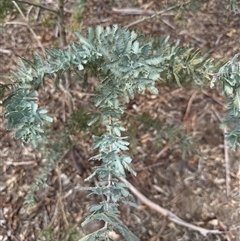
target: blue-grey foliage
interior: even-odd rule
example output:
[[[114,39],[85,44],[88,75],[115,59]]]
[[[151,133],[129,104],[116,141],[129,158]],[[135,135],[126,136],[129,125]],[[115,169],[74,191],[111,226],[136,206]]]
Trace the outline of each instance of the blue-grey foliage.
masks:
[[[218,72],[214,74],[211,83],[212,88],[216,84],[222,88],[224,93],[227,98],[227,105],[228,111],[223,124],[228,127],[227,137],[229,145],[234,149],[240,144],[240,63],[238,60],[238,55],[235,55],[234,57],[220,68]]]
[[[100,240],[112,240],[107,236],[109,230],[116,229],[129,241],[140,240],[119,221],[118,202],[131,204],[126,199],[129,195],[126,185],[120,182],[118,177],[125,177],[125,170],[135,173],[129,165],[131,159],[126,153],[129,144],[127,137],[121,136],[125,129],[121,122],[121,117],[125,110],[125,105],[138,93],[148,91],[156,95],[158,91],[155,85],[156,81],[177,83],[181,87],[189,84],[202,87],[212,78],[212,74],[217,72],[217,63],[189,46],[180,47],[179,42],[170,45],[168,37],[151,41],[133,31],[115,25],[104,28],[99,26],[94,29],[90,27],[86,36],[76,33],[79,42],[70,44],[66,50],[48,49],[46,59],[42,58],[38,53],[34,53],[33,61],[23,59],[19,60],[19,69],[12,73],[16,81],[12,93],[3,101],[6,108],[5,117],[8,121],[8,129],[16,129],[15,137],[35,145],[40,141],[44,131],[43,125],[45,121],[53,121],[48,115],[46,110],[38,108],[37,90],[44,85],[44,78],[47,76],[55,80],[56,86],[62,79],[64,82],[64,73],[69,70],[80,71],[88,71],[98,78],[99,82],[95,91],[93,101],[98,110],[88,125],[99,121],[106,127],[106,131],[103,135],[94,137],[93,149],[98,149],[99,153],[90,159],[95,160],[101,160],[101,165],[95,167],[93,172],[86,180],[90,180],[96,176],[99,180],[98,187],[80,188],[90,190],[92,194],[102,195],[106,200],[90,207],[91,215],[87,217],[83,225],[96,219],[105,221],[105,227],[80,239],[81,241]],[[239,143],[238,133],[235,128],[237,126],[240,106],[239,101],[239,66],[235,58],[220,69],[219,73],[215,79],[223,82],[224,90],[229,98],[230,111],[226,121],[232,126],[234,134],[230,133],[229,138],[233,146]]]

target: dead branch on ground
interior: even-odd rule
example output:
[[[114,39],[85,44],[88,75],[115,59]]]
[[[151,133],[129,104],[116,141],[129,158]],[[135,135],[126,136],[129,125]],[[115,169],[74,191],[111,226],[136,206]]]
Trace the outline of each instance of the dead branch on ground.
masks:
[[[170,211],[164,208],[153,202],[146,197],[140,192],[131,184],[125,179],[124,178],[120,178],[120,180],[128,185],[128,187],[132,193],[136,195],[141,201],[151,208],[155,210],[163,216],[167,218],[171,221],[175,223],[193,230],[198,231],[201,235],[205,237],[206,236],[209,234],[221,234],[223,233],[219,230],[212,230],[200,227],[193,224],[187,222],[183,220]]]

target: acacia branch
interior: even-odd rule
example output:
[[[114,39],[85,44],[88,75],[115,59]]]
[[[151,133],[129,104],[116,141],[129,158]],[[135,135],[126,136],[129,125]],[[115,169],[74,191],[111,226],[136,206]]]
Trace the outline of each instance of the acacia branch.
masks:
[[[158,212],[163,216],[167,218],[171,221],[180,225],[199,232],[199,233],[205,237],[208,234],[222,234],[222,232],[218,230],[211,230],[200,227],[193,224],[191,224],[183,220],[170,211],[164,208],[153,202],[146,197],[140,192],[131,184],[125,179],[120,177],[119,179],[123,182],[127,184],[130,191],[134,194],[144,203],[151,208]]]
[[[58,14],[58,11],[55,10],[42,5],[37,4],[30,2],[19,0],[15,0],[15,2],[26,4],[40,8],[54,13],[54,14]]]

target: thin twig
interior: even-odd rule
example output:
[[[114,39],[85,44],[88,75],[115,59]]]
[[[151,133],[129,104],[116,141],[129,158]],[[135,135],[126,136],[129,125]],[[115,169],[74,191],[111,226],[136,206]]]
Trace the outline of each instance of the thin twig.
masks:
[[[187,107],[183,120],[185,122],[188,118],[189,113],[192,105],[192,103],[194,99],[197,94],[197,93],[196,89],[191,96],[188,102]]]
[[[62,200],[62,195],[61,197],[62,191],[62,185],[61,176],[59,164],[57,166],[58,184],[59,182],[59,192],[57,192],[58,203],[60,207],[62,213],[63,219],[66,225],[69,226],[69,224],[65,213],[64,206]]]
[[[66,226],[69,226],[69,222],[68,222],[64,207],[62,200],[62,198],[60,194],[58,192],[58,195],[59,203],[63,218],[64,222],[65,222]]]
[[[169,144],[165,145],[162,149],[155,157],[157,159],[159,159],[163,154],[165,152],[169,149]],[[172,147],[175,143],[176,142],[170,144],[172,144]]]
[[[175,30],[177,28],[172,24],[166,19],[161,19],[161,21],[171,28]]]
[[[66,37],[65,25],[64,20],[64,0],[58,0],[58,22],[60,38],[60,48],[63,49],[64,49],[67,44]]]
[[[158,154],[157,153],[154,159],[154,161],[159,159],[169,148],[169,144],[170,145],[173,147],[177,142],[178,141],[174,141],[174,142],[167,144],[162,148]],[[141,167],[135,169],[136,171],[140,171],[153,168],[164,165],[162,162],[157,162],[159,163],[155,163],[147,166]]]
[[[136,171],[140,171],[153,168],[163,165],[163,163],[161,162],[157,162],[159,163],[155,163],[147,166],[141,167],[135,169]],[[156,155],[155,160],[159,159],[161,155],[169,149],[169,145],[165,145],[167,146],[163,147],[161,151]]]
[[[181,7],[188,5],[191,1],[189,1],[183,4],[178,4],[168,8],[169,9],[162,10],[155,13],[150,16],[139,19],[125,26],[127,28],[131,27],[132,26],[136,25],[147,20],[149,20],[158,16],[164,15],[163,14],[175,9]]]
[[[114,8],[113,6],[112,11],[114,13],[115,13],[123,15],[150,15],[154,14],[154,11],[150,10],[145,10],[137,8]]]
[[[45,57],[45,50],[42,44],[39,40],[37,36],[33,30],[28,23],[28,22],[22,11],[19,7],[17,3],[15,2],[17,1],[13,1],[13,3],[23,18],[26,23],[26,25],[30,31],[33,35],[42,51]]]
[[[34,165],[34,166],[38,164],[34,161],[29,161],[17,162],[5,161],[4,164],[14,166],[29,165]]]
[[[67,46],[66,34],[64,14],[64,0],[58,0],[58,13],[57,18],[58,16],[58,22],[60,38],[60,48],[63,49]],[[71,81],[71,72],[69,69],[65,74],[65,80],[64,91],[66,99],[67,104],[69,108],[69,113],[72,114],[73,110],[73,104],[72,97],[69,91],[69,84]],[[65,108],[63,108],[64,112],[64,117],[63,115],[64,122],[66,119]],[[65,102],[64,103],[65,105]]]
[[[226,181],[226,194],[228,198],[230,195],[230,184],[231,180],[230,175],[230,170],[229,165],[230,167],[229,154],[229,149],[227,141],[227,128],[225,125],[223,129],[224,141],[224,149],[225,165]],[[213,110],[215,114],[221,123],[223,121],[219,113],[214,109]]]
[[[26,26],[29,24],[25,23],[16,21],[10,21],[3,24],[6,25],[22,25]]]
[[[153,202],[146,197],[140,192],[131,184],[125,179],[124,178],[120,178],[120,180],[128,185],[128,187],[132,193],[136,195],[141,201],[151,208],[158,212],[163,216],[167,218],[171,221],[180,225],[199,232],[202,236],[206,237],[209,234],[222,234],[222,232],[218,230],[212,230],[203,228],[187,222],[181,219],[173,213],[170,211]]]
[[[229,160],[229,149],[227,141],[227,127],[225,126],[223,130],[224,138],[224,152],[225,160],[226,168],[225,166],[226,172],[226,193],[227,197],[230,196],[230,181],[231,183],[230,174],[230,170],[229,165],[230,167]]]
[[[206,42],[207,41],[203,39],[190,33],[186,30],[183,30],[178,33],[181,35],[186,35],[191,38],[197,41],[198,42],[205,44]]]
[[[11,54],[13,52],[11,50],[5,49],[0,48],[0,53],[7,54]]]
[[[168,223],[168,220],[166,219],[163,224],[161,228],[158,233],[151,238],[150,239],[149,241],[155,241],[160,238],[162,234]]]
[[[37,7],[48,11],[52,12],[56,14],[58,14],[58,11],[55,10],[47,7],[45,6],[30,2],[19,0],[15,0],[15,2],[22,3]]]
[[[204,90],[200,91],[205,95],[209,97],[213,100],[220,105],[224,107],[226,105],[220,101],[215,97]]]

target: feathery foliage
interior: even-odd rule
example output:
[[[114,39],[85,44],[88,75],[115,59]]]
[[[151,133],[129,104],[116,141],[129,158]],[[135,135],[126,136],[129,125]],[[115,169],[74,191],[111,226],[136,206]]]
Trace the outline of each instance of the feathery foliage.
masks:
[[[66,50],[48,49],[46,59],[42,58],[38,53],[34,53],[34,60],[19,59],[19,70],[11,73],[16,80],[12,93],[3,101],[6,108],[5,117],[8,121],[8,129],[16,129],[15,137],[35,146],[44,139],[44,122],[54,120],[47,114],[47,110],[38,108],[38,99],[37,92],[44,84],[44,78],[49,77],[55,80],[57,86],[60,80],[64,81],[64,73],[69,70],[86,71],[97,77],[99,81],[94,94],[93,102],[97,109],[89,123],[90,126],[99,121],[107,129],[101,136],[94,136],[94,141],[92,149],[98,149],[98,154],[92,157],[91,160],[101,160],[101,166],[94,166],[94,171],[85,181],[89,181],[95,177],[99,180],[98,187],[78,187],[82,190],[88,190],[93,194],[105,196],[104,201],[90,207],[91,215],[86,218],[83,225],[96,219],[103,220],[105,224],[103,228],[80,239],[79,241],[104,240],[111,240],[109,233],[112,229],[118,230],[128,241],[139,240],[119,219],[118,202],[132,204],[125,200],[130,195],[125,184],[119,181],[118,177],[125,177],[126,170],[136,174],[129,165],[131,158],[126,154],[129,144],[127,136],[122,136],[122,132],[126,130],[121,123],[121,118],[129,101],[134,98],[135,94],[148,91],[156,95],[158,91],[155,85],[156,81],[171,83],[177,83],[179,87],[190,85],[204,87],[212,78],[212,74],[217,72],[219,63],[210,58],[203,56],[201,52],[188,46],[180,47],[179,42],[169,44],[169,37],[147,42],[143,36],[139,35],[134,31],[130,31],[117,25],[110,27],[104,27],[89,28],[86,37],[79,33],[75,33],[80,42],[70,44]],[[239,99],[239,64],[235,58],[222,67],[212,82],[221,81],[224,91],[229,99],[229,114],[226,119],[226,123],[233,127],[229,135],[229,140],[233,147],[239,143],[238,127],[237,120],[240,108]],[[39,183],[43,183],[59,157],[49,152],[49,162]]]
[[[238,55],[235,55],[234,57],[219,69],[218,73],[214,73],[211,83],[212,88],[216,83],[217,86],[222,88],[224,93],[227,98],[227,103],[228,111],[222,126],[227,126],[228,128],[227,138],[230,146],[234,149],[240,144],[240,63],[238,60]]]

